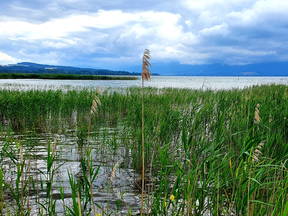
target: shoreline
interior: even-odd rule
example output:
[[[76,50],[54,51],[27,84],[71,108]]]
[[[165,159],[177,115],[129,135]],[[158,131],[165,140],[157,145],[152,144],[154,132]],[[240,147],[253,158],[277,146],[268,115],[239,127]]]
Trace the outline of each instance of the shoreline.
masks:
[[[38,74],[26,73],[0,73],[0,79],[39,79],[58,80],[136,80],[139,78],[135,76],[124,76],[104,75],[87,75],[67,74]]]

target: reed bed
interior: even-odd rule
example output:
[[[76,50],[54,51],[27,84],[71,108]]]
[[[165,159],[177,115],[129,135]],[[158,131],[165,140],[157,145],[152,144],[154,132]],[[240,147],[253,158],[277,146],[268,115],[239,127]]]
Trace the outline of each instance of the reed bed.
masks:
[[[101,75],[89,75],[69,74],[54,74],[48,73],[50,74],[34,73],[1,73],[0,71],[0,79],[41,79],[60,80],[135,80],[139,79],[135,76],[129,76]]]
[[[10,159],[16,167],[17,179],[9,179],[6,164],[2,162],[0,169],[0,212],[6,212],[5,207],[10,202],[17,202],[17,215],[29,215],[29,200],[23,199],[24,195],[37,191],[33,186],[34,179],[25,177],[25,170],[29,169],[29,160],[21,150],[21,141],[16,149],[9,149],[9,137],[28,131],[35,133],[55,133],[70,128],[74,128],[79,139],[78,145],[83,147],[92,132],[99,129],[102,123],[115,127],[121,123],[121,130],[113,139],[103,140],[102,146],[110,146],[115,152],[123,146],[129,150],[130,166],[136,173],[134,183],[136,193],[140,198],[142,182],[140,177],[142,170],[142,100],[145,104],[144,125],[145,141],[144,145],[145,163],[145,202],[142,207],[145,214],[156,215],[288,215],[288,87],[281,85],[272,85],[268,86],[257,86],[241,90],[213,91],[144,88],[144,94],[140,94],[143,89],[135,88],[120,92],[109,91],[100,93],[87,90],[75,91],[0,91],[0,111],[1,133],[5,134],[6,145],[2,149],[1,157]],[[94,180],[101,177],[98,167],[94,165],[90,150],[86,149],[81,160],[81,167],[84,178],[80,179],[69,171],[69,182],[72,193],[68,205],[63,192],[63,206],[66,215],[108,215],[107,209],[103,209],[93,200]],[[53,199],[53,169],[58,169],[52,164],[55,159],[53,146],[47,145],[47,177],[45,181],[47,193],[45,204],[41,203],[37,206],[45,214],[56,215],[56,205]],[[114,179],[116,171],[124,166],[122,160],[114,161],[110,182]],[[124,204],[119,195],[119,202],[110,214],[119,215]],[[3,185],[12,185],[8,191]],[[138,208],[140,213],[141,205],[140,201]],[[138,214],[132,211],[126,214]],[[4,196],[11,193],[11,197]]]

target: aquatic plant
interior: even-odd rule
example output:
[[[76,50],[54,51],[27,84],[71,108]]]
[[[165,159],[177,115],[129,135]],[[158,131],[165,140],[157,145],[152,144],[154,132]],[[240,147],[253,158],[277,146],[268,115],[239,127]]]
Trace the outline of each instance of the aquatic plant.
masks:
[[[144,207],[139,205],[139,211],[154,215],[285,215],[288,211],[288,169],[287,165],[288,149],[288,94],[287,85],[270,85],[268,86],[256,86],[242,90],[216,91],[205,91],[182,89],[131,88],[124,91],[106,91],[96,95],[102,103],[97,108],[96,114],[91,114],[95,92],[87,90],[79,91],[28,91],[24,92],[0,91],[1,156],[0,179],[4,186],[0,190],[0,205],[2,212],[25,213],[29,214],[30,203],[21,201],[22,197],[30,198],[38,194],[32,184],[43,184],[42,190],[46,192],[42,203],[58,198],[61,202],[56,202],[56,206],[65,206],[65,215],[82,214],[120,214],[121,210],[128,208],[124,199],[120,201],[111,200],[110,209],[97,206],[97,202],[92,202],[94,192],[100,189],[95,184],[96,179],[104,174],[98,170],[100,162],[92,152],[98,150],[105,166],[113,179],[114,187],[118,183],[117,172],[130,171],[135,175],[134,184],[140,198],[142,191],[142,168],[144,167],[145,186]],[[31,180],[25,174],[29,169],[29,160],[33,160],[33,151],[20,149],[28,146],[33,149],[34,144],[24,140],[25,130],[31,139],[37,135],[54,134],[72,139],[81,156],[75,163],[79,163],[80,174],[70,172],[68,182],[71,188],[60,189],[60,195],[46,191],[47,179],[41,181]],[[77,141],[83,137],[85,145],[77,145]],[[38,201],[32,208],[43,209]],[[49,142],[39,142],[35,140],[36,144],[46,146]],[[145,106],[144,115],[142,111],[142,100]],[[16,204],[16,208],[9,207],[10,203]],[[133,209],[132,214],[137,214],[137,210]],[[142,133],[146,136],[142,143]],[[19,166],[26,160],[24,167]],[[145,121],[142,128],[142,116]],[[51,201],[51,213],[54,202]],[[72,116],[75,123],[71,123]]]

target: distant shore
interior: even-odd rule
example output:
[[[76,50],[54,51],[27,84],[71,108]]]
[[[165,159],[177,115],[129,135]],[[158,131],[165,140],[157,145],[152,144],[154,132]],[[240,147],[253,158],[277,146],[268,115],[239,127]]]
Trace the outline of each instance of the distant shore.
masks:
[[[0,73],[0,79],[40,79],[69,80],[135,80],[139,79],[135,76],[124,76],[104,75],[86,75],[66,74],[41,74],[23,73]]]

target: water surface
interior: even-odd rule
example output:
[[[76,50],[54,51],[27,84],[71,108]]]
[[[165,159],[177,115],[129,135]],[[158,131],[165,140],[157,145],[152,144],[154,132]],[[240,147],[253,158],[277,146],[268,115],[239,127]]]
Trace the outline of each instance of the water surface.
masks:
[[[160,88],[178,88],[201,89],[206,89],[217,90],[224,89],[243,88],[255,85],[272,84],[281,84],[288,85],[288,77],[204,77],[196,76],[198,77],[188,76],[153,76],[151,81],[145,82],[145,86]],[[117,88],[138,87],[141,86],[141,79],[135,80],[52,80],[30,79],[2,79],[0,82],[0,88],[9,89],[52,89],[71,89],[69,88],[76,89],[90,88],[94,89]]]

